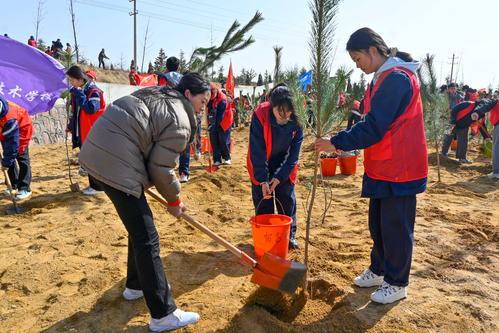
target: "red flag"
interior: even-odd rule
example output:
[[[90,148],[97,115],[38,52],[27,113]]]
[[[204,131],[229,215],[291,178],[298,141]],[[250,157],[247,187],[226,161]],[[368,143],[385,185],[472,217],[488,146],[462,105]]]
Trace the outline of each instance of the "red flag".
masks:
[[[226,92],[232,97],[230,98],[234,98],[234,78],[233,73],[232,64],[230,61],[230,65],[227,79],[226,86]]]

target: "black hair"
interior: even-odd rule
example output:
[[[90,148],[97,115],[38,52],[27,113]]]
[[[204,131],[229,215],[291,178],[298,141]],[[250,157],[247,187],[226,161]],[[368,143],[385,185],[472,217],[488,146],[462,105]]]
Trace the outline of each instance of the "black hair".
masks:
[[[190,72],[182,76],[182,78],[178,84],[175,89],[184,95],[186,90],[188,90],[194,95],[200,94],[210,90],[210,84],[208,80],[203,77],[203,76],[196,72]]]
[[[270,96],[270,103],[272,108],[277,106],[278,107],[284,107],[292,113],[292,117],[295,118],[297,123],[301,126],[298,118],[296,115],[296,111],[294,106],[293,97],[291,92],[285,83],[280,83],[273,87],[269,94]]]
[[[352,52],[350,51],[358,52],[360,51],[367,52],[370,47],[375,47],[382,56],[389,57],[394,55],[404,61],[409,62],[413,61],[412,57],[409,53],[403,52],[397,50],[393,55],[392,50],[388,47],[382,37],[377,33],[368,27],[364,27],[354,32],[350,37],[348,41],[346,46],[346,50]]]
[[[178,70],[180,63],[179,59],[173,56],[167,59],[166,64],[167,69],[169,72],[176,71]]]
[[[70,77],[77,79],[84,79],[86,82],[89,81],[89,78],[79,66],[75,65],[73,65],[66,71],[66,75],[67,75]]]
[[[456,84],[452,82],[453,83],[448,83],[450,84],[446,87],[449,88],[454,88],[458,86]]]

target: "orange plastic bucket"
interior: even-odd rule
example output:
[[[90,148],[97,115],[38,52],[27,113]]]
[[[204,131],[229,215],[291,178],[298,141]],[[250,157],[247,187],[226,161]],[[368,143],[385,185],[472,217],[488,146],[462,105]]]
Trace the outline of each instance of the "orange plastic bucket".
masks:
[[[292,222],[292,218],[288,216],[277,214],[266,214],[254,216],[249,220],[252,225],[252,231],[255,255],[260,259],[266,251],[281,258],[286,259],[288,252],[290,230]]]
[[[457,140],[455,139],[454,138],[451,142],[451,148],[452,150],[456,150],[457,148]]]
[[[355,155],[353,156],[348,156],[338,157],[338,160],[341,174],[346,175],[352,175],[356,173],[357,156]]]
[[[322,176],[326,177],[333,176],[336,174],[337,158],[327,157],[325,158],[321,158],[320,162],[321,164],[321,170]]]

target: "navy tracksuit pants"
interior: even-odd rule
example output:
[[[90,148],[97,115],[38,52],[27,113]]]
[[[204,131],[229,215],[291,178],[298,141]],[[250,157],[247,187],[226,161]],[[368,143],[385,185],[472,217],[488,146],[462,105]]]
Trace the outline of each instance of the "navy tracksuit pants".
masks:
[[[281,183],[276,187],[275,191],[276,205],[278,213],[284,215],[291,217],[293,221],[291,226],[290,235],[290,239],[294,239],[296,232],[296,211],[297,209],[295,191],[295,185],[288,180]],[[274,204],[272,199],[263,200],[263,195],[261,186],[252,185],[252,197],[255,208],[255,215],[272,214],[274,213]]]
[[[409,278],[412,257],[413,245],[413,236],[416,211],[416,195],[408,195],[410,196],[392,197],[377,199],[371,198],[369,208],[369,226],[371,237],[374,242],[371,253],[371,264],[370,268],[372,272],[378,275],[384,276],[384,281],[392,285],[399,286],[407,286]]]
[[[226,131],[216,128],[218,129],[211,129],[209,133],[210,135],[210,142],[212,146],[213,152],[213,161],[221,163],[223,158],[225,160],[231,160],[230,151],[230,138],[231,130],[230,128]]]

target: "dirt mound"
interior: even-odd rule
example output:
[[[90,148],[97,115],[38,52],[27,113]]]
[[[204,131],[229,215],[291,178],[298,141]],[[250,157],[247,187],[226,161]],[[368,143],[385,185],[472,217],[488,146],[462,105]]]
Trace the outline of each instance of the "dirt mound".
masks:
[[[435,184],[436,170],[431,156],[429,190],[418,198],[418,204],[412,272],[408,299],[386,306],[371,303],[368,298],[373,289],[360,289],[353,286],[351,280],[368,265],[371,244],[367,222],[368,200],[359,198],[363,170],[360,156],[357,175],[332,177],[324,181],[332,189],[333,203],[323,223],[320,208],[324,206],[323,191],[319,193],[310,236],[309,288],[294,295],[285,295],[254,286],[250,281],[251,270],[239,263],[233,255],[190,226],[169,216],[161,205],[149,199],[161,239],[161,255],[178,307],[201,313],[201,321],[183,332],[263,333],[268,332],[465,332],[498,331],[499,273],[498,233],[499,211],[495,206],[499,199],[499,183],[486,179],[490,161],[479,156],[477,148],[471,154],[474,164],[461,166],[451,160],[442,163],[442,184]],[[22,204],[26,212],[13,216],[1,215],[10,204],[7,196],[0,199],[0,327],[7,332],[146,332],[149,315],[143,300],[127,302],[121,298],[126,272],[127,235],[110,201],[103,195],[88,197],[70,192],[64,145],[32,146],[33,180],[33,198]],[[233,165],[211,174],[204,171],[207,161],[193,161],[191,180],[183,186],[182,198],[195,218],[248,253],[252,253],[251,228],[248,221],[254,213],[250,184],[245,166],[248,130],[235,130]],[[303,153],[297,190],[298,208],[298,239],[302,248],[290,253],[290,258],[303,261],[304,205],[312,175],[312,142],[308,139]],[[81,187],[86,186],[86,178],[75,176]]]

